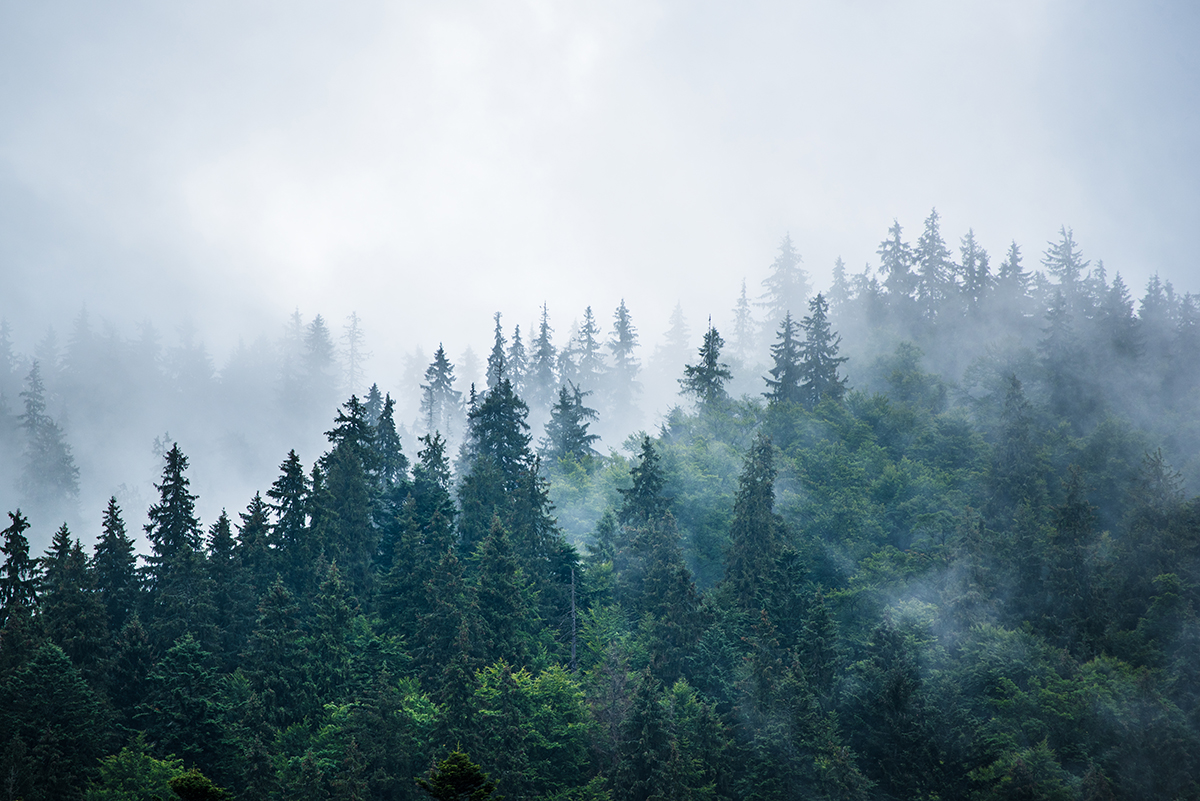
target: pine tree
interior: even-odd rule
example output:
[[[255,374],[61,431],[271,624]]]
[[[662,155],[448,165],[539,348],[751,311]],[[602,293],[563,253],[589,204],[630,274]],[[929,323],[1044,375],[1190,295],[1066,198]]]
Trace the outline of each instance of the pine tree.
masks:
[[[755,439],[746,458],[734,504],[734,517],[730,532],[730,545],[726,556],[725,577],[742,609],[748,612],[756,612],[776,590],[775,584],[778,578],[778,563],[783,547],[781,518],[774,513],[774,483],[776,473],[773,460],[773,447],[769,439],[761,435]]]
[[[837,355],[841,337],[832,332],[827,317],[828,306],[823,296],[819,293],[809,304],[809,315],[802,320],[801,327],[805,334],[801,367],[803,382],[801,386],[802,402],[811,410],[827,399],[840,402],[846,391],[846,379],[839,377],[838,367],[848,359]]]
[[[310,657],[304,645],[299,618],[299,607],[280,579],[276,579],[259,603],[257,620],[241,663],[255,690],[259,694],[269,723],[282,729],[301,720],[316,708],[315,690],[308,669]]]
[[[673,788],[667,784],[667,767],[671,757],[671,742],[660,700],[659,682],[647,671],[640,676],[628,715],[622,725],[620,757],[615,783],[615,801],[638,801],[673,798]]]
[[[352,312],[347,318],[342,334],[343,350],[345,357],[345,386],[352,394],[360,391],[365,380],[364,362],[372,355],[366,348],[365,335],[362,329],[361,320],[356,312]]]
[[[954,266],[948,249],[940,233],[939,216],[935,207],[925,221],[925,225],[914,252],[917,269],[917,300],[920,313],[925,320],[933,320],[937,315],[938,311],[950,294]]]
[[[327,414],[327,409],[336,402],[337,390],[335,347],[328,328],[322,316],[318,313],[303,332],[301,364],[302,368],[303,384],[298,388],[302,394],[304,407],[310,416]]]
[[[430,769],[428,777],[415,779],[417,783],[434,801],[486,801],[494,797],[495,783],[463,752],[457,747],[449,756]]]
[[[486,383],[489,390],[493,389],[504,379],[509,377],[506,369],[505,344],[501,324],[501,313],[497,311],[494,315],[495,325],[493,347],[487,361]]]
[[[395,402],[389,393],[384,400],[381,410],[373,425],[373,441],[378,474],[382,491],[386,493],[402,487],[406,482],[409,463],[408,458],[404,455],[394,419]]]
[[[207,564],[209,579],[213,589],[214,623],[218,631],[218,644],[216,654],[226,668],[232,669],[248,638],[253,622],[254,590],[233,533],[233,526],[226,512],[223,508],[218,518],[210,527]],[[247,511],[242,516],[245,526],[268,531],[267,507],[257,492]]]
[[[1067,302],[1068,309],[1074,313],[1079,311],[1079,303],[1082,287],[1083,274],[1091,262],[1083,259],[1073,238],[1073,232],[1064,226],[1060,230],[1060,239],[1057,243],[1049,242],[1043,257],[1042,264],[1050,275],[1058,281],[1058,286]]]
[[[26,411],[18,419],[27,436],[24,470],[19,484],[34,513],[52,518],[72,513],[79,494],[79,473],[60,426],[47,414],[44,387],[39,363],[35,361],[26,379],[27,389],[21,393]]]
[[[94,548],[93,563],[96,575],[96,588],[106,609],[108,626],[111,631],[119,632],[138,607],[140,588],[133,540],[127,536],[121,510],[114,495],[110,499],[103,518],[102,533]]]
[[[734,319],[732,347],[736,358],[744,364],[748,362],[755,350],[755,324],[747,294],[745,278],[741,284],[741,290],[734,309]]]
[[[534,344],[534,350],[526,386],[529,401],[535,408],[546,409],[552,404],[556,382],[555,374],[556,352],[551,340],[552,329],[548,321],[548,307],[543,303],[537,338]]]
[[[44,561],[41,595],[41,623],[51,642],[59,646],[92,686],[101,686],[106,668],[108,633],[105,610],[95,590],[95,575],[79,540],[72,540],[65,523],[55,535],[51,549]]]
[[[599,416],[595,410],[584,406],[583,398],[592,392],[584,392],[573,383],[560,387],[558,403],[551,409],[551,416],[546,425],[546,434],[542,441],[542,453],[549,461],[569,460],[580,462],[597,453],[591,446],[601,437],[587,432],[589,423]]]
[[[10,524],[0,535],[4,538],[0,550],[5,556],[5,562],[0,580],[0,611],[4,614],[0,624],[7,627],[15,614],[30,614],[36,608],[39,573],[37,561],[29,556],[29,543],[24,533],[31,526],[19,509],[14,512],[9,512]]]
[[[627,414],[632,406],[634,395],[640,390],[640,384],[637,380],[640,363],[634,355],[634,351],[638,344],[637,333],[623,298],[614,315],[614,325],[607,344],[613,359],[609,386],[612,408],[620,414]]]
[[[690,338],[691,332],[684,315],[681,303],[677,302],[668,322],[668,329],[663,338],[663,343],[657,347],[654,356],[655,369],[667,374],[674,372],[687,360],[691,351]]]
[[[617,518],[623,526],[633,522],[644,522],[656,519],[669,512],[670,502],[663,494],[665,480],[660,463],[660,459],[649,436],[643,435],[639,463],[630,470],[632,485],[629,489],[618,489],[623,497],[623,502]]]
[[[519,394],[523,393],[528,367],[528,361],[525,347],[520,334],[520,326],[516,325],[514,329],[512,340],[507,353],[505,365],[507,374],[514,386],[515,391]]]
[[[195,502],[198,497],[189,492],[190,481],[184,474],[188,466],[188,460],[175,442],[165,456],[166,461],[162,475],[162,483],[153,485],[160,494],[160,501],[149,509],[148,516],[150,521],[144,528],[153,552],[149,560],[151,568],[151,582],[156,583],[162,579],[161,574],[181,551],[197,551],[201,545],[200,523],[195,514]]]
[[[355,611],[342,581],[338,566],[334,563],[329,565],[319,589],[315,604],[315,620],[311,650],[311,673],[318,698],[325,703],[337,702],[347,697],[351,690],[351,653],[349,640],[351,623]]]
[[[480,543],[472,556],[475,566],[476,580],[475,595],[483,639],[482,648],[485,662],[491,663],[501,659],[515,666],[528,666],[533,644],[533,633],[540,627],[532,597],[532,588],[522,570],[508,534],[498,517],[494,517],[488,534]]]
[[[585,310],[583,323],[579,328],[577,337],[579,358],[577,370],[578,379],[577,384],[590,394],[599,385],[606,368],[600,339],[601,329],[594,316],[590,305]]]
[[[801,266],[802,260],[799,254],[795,249],[788,233],[780,242],[778,254],[771,266],[771,273],[762,283],[765,290],[759,305],[766,310],[764,325],[771,331],[788,313],[803,307],[811,290],[808,274]]]
[[[425,372],[425,384],[421,384],[422,396],[420,410],[427,435],[439,432],[445,437],[452,436],[454,424],[458,419],[462,405],[462,393],[452,389],[455,379],[453,366],[446,356],[443,346],[440,343],[433,360]]]
[[[683,395],[692,395],[703,410],[714,410],[728,403],[729,397],[723,386],[733,377],[727,365],[720,361],[720,351],[725,342],[711,323],[711,318],[698,354],[700,359],[696,365],[685,365],[683,378],[679,380]]]
[[[901,239],[902,231],[898,221],[894,221],[888,232],[889,238],[881,243],[877,251],[880,258],[880,272],[886,276],[883,283],[892,308],[903,312],[907,309],[908,303],[917,287],[918,278],[911,270],[916,259],[911,247]]]
[[[22,797],[31,801],[65,801],[82,798],[84,789],[95,774],[99,759],[108,749],[107,722],[102,703],[59,647],[46,643],[38,649],[20,670],[0,687],[0,731],[5,732],[5,746],[15,739],[22,744],[25,757],[18,765],[8,765],[4,779],[10,797]]]
[[[295,592],[301,592],[308,589],[303,582],[319,552],[319,547],[315,547],[307,523],[310,504],[310,486],[301,462],[295,450],[291,450],[280,468],[280,474],[267,492],[269,507],[276,519],[270,531],[270,542],[263,543],[257,529],[251,529],[249,541],[242,533],[241,547],[256,555],[246,561],[253,577],[257,593],[261,593],[274,576],[269,571],[271,556],[265,545],[274,544],[279,566],[275,568],[282,573],[289,589]],[[252,566],[251,561],[260,563],[259,569]]]
[[[840,255],[835,261],[832,276],[832,283],[828,295],[831,311],[839,312],[849,303],[853,296],[851,287],[847,277],[845,264]]]
[[[769,390],[763,394],[773,403],[801,403],[804,397],[802,390],[804,379],[802,360],[804,344],[796,338],[797,328],[789,312],[785,317],[778,334],[778,342],[770,347],[774,365],[769,371],[771,377],[765,380]]]
[[[363,402],[365,412],[368,420],[372,426],[378,426],[379,419],[383,410],[384,398],[378,387],[377,383],[373,383],[368,390],[366,397]]]
[[[966,235],[962,237],[960,247],[960,261],[959,270],[961,277],[960,291],[969,315],[976,315],[987,300],[994,283],[990,270],[988,253],[975,241],[973,230],[969,229]]]

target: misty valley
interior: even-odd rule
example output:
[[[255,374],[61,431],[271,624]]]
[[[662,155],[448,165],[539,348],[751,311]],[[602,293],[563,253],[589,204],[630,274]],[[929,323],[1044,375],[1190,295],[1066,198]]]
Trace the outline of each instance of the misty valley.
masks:
[[[985,252],[971,230],[948,245],[935,210],[915,238],[894,222],[861,272],[836,262],[831,285],[817,291],[790,236],[726,307],[689,320],[680,305],[668,321],[639,320],[636,285],[614,309],[557,310],[531,297],[524,327],[497,311],[492,339],[457,352],[439,345],[379,370],[357,313],[342,324],[296,311],[272,337],[242,343],[217,366],[198,331],[176,321],[105,321],[82,309],[56,332],[0,329],[0,608],[0,799],[157,799],[845,799],[1200,799],[1200,298],[1157,278],[1137,289],[1085,254],[1066,227],[1032,259],[1014,242],[1001,257]]]

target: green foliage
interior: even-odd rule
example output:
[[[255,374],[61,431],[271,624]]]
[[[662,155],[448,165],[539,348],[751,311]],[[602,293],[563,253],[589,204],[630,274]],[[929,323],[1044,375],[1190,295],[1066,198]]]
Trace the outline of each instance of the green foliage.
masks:
[[[85,797],[86,801],[173,801],[178,796],[172,788],[171,780],[185,773],[182,760],[174,757],[168,757],[160,760],[152,756],[143,736],[139,735],[134,741],[119,752],[102,759],[97,780],[88,787]]]
[[[456,749],[431,769],[427,778],[418,778],[417,783],[429,796],[439,801],[485,801],[491,798],[500,798],[494,794],[495,784],[462,750]]]

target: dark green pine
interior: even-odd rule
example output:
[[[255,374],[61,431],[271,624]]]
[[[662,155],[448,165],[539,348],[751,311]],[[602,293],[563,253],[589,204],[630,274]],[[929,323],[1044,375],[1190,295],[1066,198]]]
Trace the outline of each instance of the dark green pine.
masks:
[[[109,631],[119,632],[139,605],[140,588],[133,540],[127,535],[122,513],[115,497],[111,497],[104,513],[101,536],[94,547],[93,563],[96,579],[96,588],[107,611]]]
[[[95,576],[80,542],[71,539],[65,523],[55,536],[42,581],[41,623],[50,641],[59,646],[93,687],[102,687],[107,668],[108,634],[105,609],[95,589]]]
[[[755,613],[773,593],[778,571],[778,561],[784,545],[780,529],[783,521],[774,512],[774,493],[775,471],[772,445],[769,439],[761,435],[755,439],[746,458],[734,504],[734,517],[730,532],[730,544],[726,557],[725,579],[730,585],[739,606],[745,611]]]

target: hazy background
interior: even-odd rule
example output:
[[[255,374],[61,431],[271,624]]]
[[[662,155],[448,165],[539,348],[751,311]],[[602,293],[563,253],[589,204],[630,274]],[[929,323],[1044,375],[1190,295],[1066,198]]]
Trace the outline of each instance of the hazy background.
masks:
[[[541,302],[548,302],[559,346],[589,304],[608,336],[613,309],[624,296],[642,337],[644,365],[680,302],[698,342],[707,315],[726,327],[743,277],[755,299],[783,234],[790,232],[818,289],[826,289],[835,257],[858,273],[897,217],[913,242],[932,206],[952,249],[969,226],[998,263],[1011,239],[1022,245],[1030,269],[1062,225],[1072,227],[1085,255],[1124,275],[1136,298],[1155,271],[1184,291],[1198,289],[1193,240],[1200,227],[1200,51],[1200,7],[1186,2],[850,2],[833,3],[514,2],[406,3],[207,2],[203,4],[0,2],[0,309],[24,355],[52,324],[62,339],[84,303],[92,321],[133,339],[138,321],[152,320],[171,347],[183,325],[194,325],[220,372],[237,342],[279,338],[288,313],[323,314],[336,338],[351,311],[361,316],[372,357],[367,374],[387,391],[402,387],[406,355],[419,346],[425,365],[440,340],[457,364],[465,347],[486,358],[494,310],[529,339]],[[128,481],[150,499],[157,461],[148,441],[128,445],[145,462],[132,477],[88,474],[88,444],[75,442],[84,477],[83,512],[95,518],[111,486]],[[204,522],[270,484],[283,444],[228,480],[239,492],[217,497],[196,458]]]

